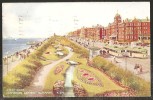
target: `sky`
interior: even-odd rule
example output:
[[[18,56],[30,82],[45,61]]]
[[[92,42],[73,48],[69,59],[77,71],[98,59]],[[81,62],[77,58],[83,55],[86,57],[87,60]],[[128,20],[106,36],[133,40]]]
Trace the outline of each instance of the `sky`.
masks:
[[[145,18],[148,16],[149,20],[150,18],[150,3],[148,2],[74,2],[76,3],[68,2],[59,2],[61,3],[54,2],[50,3],[44,2],[46,3],[2,3],[2,30],[3,38],[11,38],[9,37],[16,38],[46,38],[53,35],[55,33],[58,35],[66,35],[68,32],[73,31],[84,26],[87,27],[91,27],[95,25],[99,24],[106,27],[109,23],[112,23],[117,12],[121,15],[122,19],[123,20],[127,18],[134,19],[134,17],[139,18]]]

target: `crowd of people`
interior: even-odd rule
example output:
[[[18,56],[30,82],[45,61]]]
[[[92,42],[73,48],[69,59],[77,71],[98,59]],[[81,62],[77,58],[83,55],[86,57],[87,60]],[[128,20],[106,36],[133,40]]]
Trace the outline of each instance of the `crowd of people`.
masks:
[[[89,47],[91,44],[91,42],[95,42],[97,41],[93,41],[89,39],[76,38],[70,37],[70,41],[71,40],[78,43],[79,44],[85,47],[85,48],[89,48]]]
[[[8,55],[3,58],[3,60],[4,64],[8,64],[9,63],[8,59],[11,59],[12,63],[16,57],[17,60],[22,60],[29,56],[31,52],[32,52],[38,48],[40,46],[41,46],[44,41],[46,41],[46,39],[42,42],[38,43],[34,45],[32,45],[28,48],[20,51],[18,51],[13,54],[8,56]]]

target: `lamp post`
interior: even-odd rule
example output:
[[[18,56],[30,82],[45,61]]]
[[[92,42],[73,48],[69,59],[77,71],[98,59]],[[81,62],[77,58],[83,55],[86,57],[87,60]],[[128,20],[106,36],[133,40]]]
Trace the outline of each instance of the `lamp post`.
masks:
[[[123,56],[125,59],[125,70],[127,70],[127,60],[128,54],[127,56],[127,51],[126,49],[123,55]]]
[[[8,72],[8,52],[6,53],[7,55],[7,74]]]
[[[13,58],[14,54],[11,55],[12,59],[12,63],[13,62]]]
[[[125,70],[127,70],[127,56],[125,54]]]

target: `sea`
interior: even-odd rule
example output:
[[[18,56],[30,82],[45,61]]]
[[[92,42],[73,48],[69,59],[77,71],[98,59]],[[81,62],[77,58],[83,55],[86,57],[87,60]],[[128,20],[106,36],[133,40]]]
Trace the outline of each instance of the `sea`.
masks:
[[[26,44],[29,42],[34,42],[32,41],[39,42],[40,42],[44,40],[46,38],[20,38],[18,39],[3,39],[2,44],[2,51],[3,57],[11,55],[18,51],[21,51],[22,50],[30,47],[31,46]]]

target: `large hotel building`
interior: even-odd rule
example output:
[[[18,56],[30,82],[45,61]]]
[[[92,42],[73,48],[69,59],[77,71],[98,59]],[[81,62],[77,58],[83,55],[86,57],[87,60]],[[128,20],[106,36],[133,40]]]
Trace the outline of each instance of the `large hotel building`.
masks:
[[[120,43],[129,43],[135,41],[140,41],[138,40],[148,43],[150,43],[150,21],[147,16],[145,19],[140,19],[136,18],[132,19],[128,19],[122,20],[121,16],[117,13],[114,18],[114,22],[110,23],[109,23],[107,27],[104,27],[100,25],[94,26],[90,28],[88,27],[82,27],[82,28],[75,31],[69,33],[69,36],[74,36],[86,38],[89,38],[97,40],[110,40],[110,39]]]

